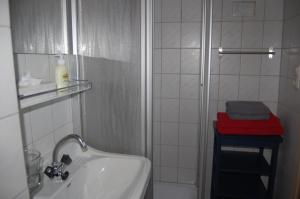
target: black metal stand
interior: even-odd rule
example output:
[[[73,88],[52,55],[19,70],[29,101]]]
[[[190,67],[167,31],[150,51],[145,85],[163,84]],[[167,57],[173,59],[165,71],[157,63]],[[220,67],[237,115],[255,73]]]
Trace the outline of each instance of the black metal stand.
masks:
[[[212,180],[211,193],[211,199],[227,198],[242,199],[272,199],[273,195],[274,180],[276,172],[277,160],[279,145],[282,141],[282,136],[252,136],[230,135],[222,135],[215,130],[214,147]],[[255,148],[259,149],[258,152],[247,152],[223,150],[221,149],[226,146],[227,147],[236,147]],[[263,155],[264,149],[270,149],[272,152],[270,164],[267,162]],[[267,187],[264,186],[261,177],[266,176],[268,180]]]

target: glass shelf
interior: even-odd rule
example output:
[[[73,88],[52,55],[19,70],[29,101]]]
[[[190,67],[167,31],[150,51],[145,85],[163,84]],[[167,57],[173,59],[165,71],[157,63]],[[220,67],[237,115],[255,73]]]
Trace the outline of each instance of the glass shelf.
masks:
[[[72,95],[84,92],[91,89],[92,87],[92,83],[88,81],[82,80],[70,83],[69,86],[63,88],[50,90],[25,96],[21,95],[18,96],[20,103],[20,108],[23,109],[43,103],[61,98]]]

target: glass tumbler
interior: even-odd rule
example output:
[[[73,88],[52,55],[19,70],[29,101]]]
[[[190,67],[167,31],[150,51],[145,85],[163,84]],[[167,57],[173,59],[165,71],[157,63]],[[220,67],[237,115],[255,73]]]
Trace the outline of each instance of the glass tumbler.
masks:
[[[25,149],[25,158],[27,173],[27,178],[29,190],[32,191],[39,187],[41,185],[42,181],[42,177],[41,173],[42,169],[42,161],[41,154],[39,151],[30,149],[31,150],[27,149],[26,151]]]

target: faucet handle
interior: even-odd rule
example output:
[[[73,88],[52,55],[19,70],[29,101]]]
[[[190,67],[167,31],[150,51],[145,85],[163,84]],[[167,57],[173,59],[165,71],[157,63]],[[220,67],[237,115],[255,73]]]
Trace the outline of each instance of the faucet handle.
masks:
[[[65,154],[64,154],[61,159],[61,162],[67,165],[70,165],[72,161],[72,160],[69,155]]]
[[[44,169],[44,174],[48,176],[50,179],[54,178],[55,174],[54,168],[50,166],[47,166],[45,170]]]
[[[69,174],[68,170],[67,172],[66,170],[65,172],[61,174],[61,176],[62,180],[66,180],[68,178]]]

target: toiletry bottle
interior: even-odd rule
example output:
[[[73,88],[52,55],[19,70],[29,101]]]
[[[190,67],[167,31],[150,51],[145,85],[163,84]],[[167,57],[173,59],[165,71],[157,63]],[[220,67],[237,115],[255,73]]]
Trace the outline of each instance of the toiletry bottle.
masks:
[[[55,70],[55,78],[56,80],[57,88],[62,88],[67,86],[68,85],[69,77],[67,69],[65,63],[65,61],[62,54],[60,54],[58,60],[57,59],[57,64]]]

